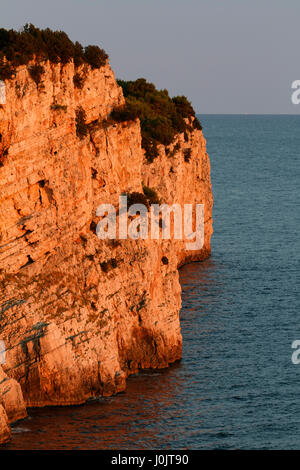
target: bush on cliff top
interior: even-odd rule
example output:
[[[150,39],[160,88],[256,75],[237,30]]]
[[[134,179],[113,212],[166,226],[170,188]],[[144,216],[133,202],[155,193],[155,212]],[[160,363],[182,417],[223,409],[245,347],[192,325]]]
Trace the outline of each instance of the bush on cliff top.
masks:
[[[53,63],[60,62],[64,64],[74,61],[75,65],[78,66],[84,63],[89,64],[94,69],[102,67],[106,63],[108,56],[105,51],[96,46],[88,46],[84,48],[79,42],[73,43],[65,32],[61,31],[53,31],[48,28],[43,30],[38,28],[31,24],[26,24],[21,31],[9,30],[0,28],[0,79],[10,79],[15,73],[14,67],[27,64],[35,57],[41,60],[48,60]]]
[[[126,102],[126,104],[127,105],[116,108],[111,112],[110,117],[113,121],[118,122],[134,121],[135,120],[141,117],[141,112],[138,106],[134,106],[136,105],[134,103]]]
[[[37,86],[40,84],[42,75],[43,75],[45,71],[44,67],[38,64],[36,64],[28,68],[28,71],[31,77],[35,82]]]
[[[185,96],[170,97],[167,90],[157,90],[153,84],[147,82],[145,79],[141,78],[135,81],[128,81],[118,80],[118,84],[122,87],[124,95],[126,99],[126,107],[123,114],[118,109],[118,114],[112,113],[112,117],[117,118],[121,116],[126,117],[126,112],[130,111],[131,116],[139,117],[141,122],[142,136],[142,145],[146,152],[146,157],[150,163],[158,156],[157,143],[167,146],[172,143],[176,134],[189,130],[202,128],[200,123],[195,116],[195,112],[191,104]]]

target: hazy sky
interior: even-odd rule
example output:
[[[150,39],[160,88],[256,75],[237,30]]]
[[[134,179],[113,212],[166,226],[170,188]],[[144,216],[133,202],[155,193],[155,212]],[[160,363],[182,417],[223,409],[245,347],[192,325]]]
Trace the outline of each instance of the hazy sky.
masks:
[[[129,79],[144,77],[153,82],[160,88],[167,88],[171,95],[184,94],[188,96],[198,113],[300,113],[300,103],[297,107],[291,103],[291,83],[300,78],[299,48],[300,44],[300,0],[46,0],[0,0],[1,10],[1,27],[19,28],[28,21],[40,27],[49,27],[66,31],[73,40],[78,40],[84,44],[98,44],[109,53],[111,64],[118,78]]]

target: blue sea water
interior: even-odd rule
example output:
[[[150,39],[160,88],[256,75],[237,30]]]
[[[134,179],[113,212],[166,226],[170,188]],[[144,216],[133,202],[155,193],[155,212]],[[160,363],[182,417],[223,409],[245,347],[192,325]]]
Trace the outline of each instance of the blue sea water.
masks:
[[[125,394],[90,402],[80,407],[30,410],[30,418],[13,428],[13,440],[6,448],[15,449],[300,449],[300,366],[292,363],[292,342],[300,337],[300,206],[299,202],[300,162],[300,116],[200,116],[211,161],[214,199],[214,233],[212,241],[212,258],[202,263],[193,263],[182,268],[180,272],[183,302],[181,316],[183,339],[183,360],[165,371],[142,373],[128,380],[128,388]]]

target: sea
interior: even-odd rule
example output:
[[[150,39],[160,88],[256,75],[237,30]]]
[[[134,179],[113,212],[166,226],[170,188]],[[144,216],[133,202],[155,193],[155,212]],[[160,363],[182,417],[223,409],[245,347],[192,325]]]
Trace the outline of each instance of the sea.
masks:
[[[12,442],[2,447],[8,449],[127,449],[131,450],[156,449],[300,449],[300,366],[295,359],[293,344],[300,336],[300,115],[200,115],[211,163],[212,186],[214,197],[214,229],[211,258],[203,262],[186,265],[179,271],[182,290],[181,320],[183,340],[183,359],[166,370],[144,372],[129,378],[126,392],[113,397],[92,400],[80,407],[29,409],[29,418],[13,426]]]

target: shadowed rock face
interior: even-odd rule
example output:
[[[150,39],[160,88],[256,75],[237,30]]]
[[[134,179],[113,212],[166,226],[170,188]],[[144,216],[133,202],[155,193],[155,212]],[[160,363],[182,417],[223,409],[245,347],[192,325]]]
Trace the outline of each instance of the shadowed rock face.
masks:
[[[42,83],[38,86],[30,79],[26,67],[20,67],[15,78],[6,82],[6,104],[0,107],[0,336],[6,346],[6,361],[0,374],[0,441],[9,438],[8,423],[24,417],[26,413],[22,393],[27,406],[64,405],[83,403],[89,397],[99,395],[107,396],[125,389],[126,377],[142,368],[161,368],[181,358],[181,338],[179,316],[181,293],[177,267],[188,261],[205,259],[210,253],[210,240],[212,232],[212,199],[209,158],[206,152],[206,143],[201,131],[195,130],[186,136],[178,135],[174,143],[178,150],[167,155],[163,146],[159,147],[159,155],[152,164],[147,163],[141,145],[140,121],[102,125],[112,109],[124,103],[123,95],[108,64],[99,70],[89,70],[82,90],[74,88],[74,66],[47,63]],[[121,192],[143,192],[142,183],[156,190],[163,203],[203,203],[205,208],[205,244],[200,252],[186,252],[184,240],[140,240],[100,241],[95,234],[96,209],[102,202],[117,205]],[[87,135],[81,139],[76,136],[76,111],[80,106],[86,112]],[[6,382],[11,384],[9,394],[3,389]],[[188,162],[185,158],[185,149],[190,149]]]
[[[9,441],[10,439],[11,434],[9,425],[7,415],[2,405],[0,405],[0,443],[3,443]]]

